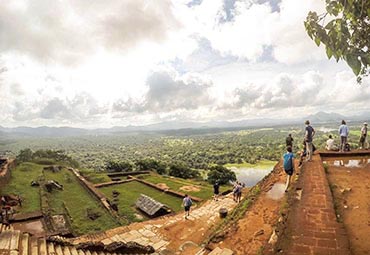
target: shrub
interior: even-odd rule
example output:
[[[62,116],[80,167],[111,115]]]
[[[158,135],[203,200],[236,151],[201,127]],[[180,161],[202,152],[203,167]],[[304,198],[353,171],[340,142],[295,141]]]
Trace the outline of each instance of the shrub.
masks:
[[[132,171],[133,167],[131,163],[126,161],[119,161],[111,160],[107,162],[106,166],[106,170],[109,172],[127,172]]]
[[[176,177],[182,178],[186,179],[200,177],[199,172],[196,171],[191,169],[184,164],[182,163],[176,163],[171,165],[169,171],[169,175]]]

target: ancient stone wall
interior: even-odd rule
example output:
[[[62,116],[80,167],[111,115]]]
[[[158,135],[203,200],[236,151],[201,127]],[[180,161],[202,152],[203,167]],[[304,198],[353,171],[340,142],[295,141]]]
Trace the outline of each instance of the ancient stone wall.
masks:
[[[163,192],[170,194],[177,197],[183,198],[185,195],[185,193],[183,193],[175,191],[168,189],[163,188],[156,185],[147,181],[133,177],[132,175],[131,178],[146,185],[156,189]],[[192,200],[196,202],[200,202],[203,201],[202,199],[194,196],[190,196]]]
[[[108,201],[109,201],[107,197],[101,192],[96,188],[95,188],[93,184],[88,181],[82,176],[80,174],[78,171],[72,168],[69,168],[70,171],[72,171],[79,181],[84,188],[91,194],[100,201],[102,205],[110,214],[113,218],[114,219],[119,223],[119,217],[116,211],[113,210]]]
[[[96,188],[106,187],[108,186],[120,184],[130,182],[135,180],[133,179],[128,179],[126,180],[116,181],[102,183],[96,184],[94,184],[95,189]]]

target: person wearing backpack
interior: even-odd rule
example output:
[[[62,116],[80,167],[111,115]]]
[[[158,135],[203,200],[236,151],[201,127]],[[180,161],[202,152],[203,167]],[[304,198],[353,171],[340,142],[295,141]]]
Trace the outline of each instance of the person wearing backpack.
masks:
[[[283,164],[284,170],[287,175],[287,179],[285,188],[285,192],[287,192],[294,170],[294,155],[292,152],[292,147],[288,146],[287,148],[287,152],[283,155]]]
[[[186,194],[185,195],[185,196],[183,200],[183,204],[185,211],[185,218],[186,220],[189,215],[190,217],[190,209],[192,205],[192,201],[190,197]]]

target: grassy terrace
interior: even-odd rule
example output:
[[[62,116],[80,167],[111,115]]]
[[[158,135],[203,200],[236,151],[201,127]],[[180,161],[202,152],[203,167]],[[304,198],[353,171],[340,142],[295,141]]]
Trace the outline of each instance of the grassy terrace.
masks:
[[[42,175],[42,170],[44,166],[31,163],[22,163],[14,169],[11,173],[11,178],[10,183],[0,190],[1,194],[11,194],[20,195],[23,200],[22,206],[20,209],[20,213],[27,213],[41,210],[40,197],[39,188],[30,186],[31,181],[33,180],[37,181]]]
[[[5,187],[1,187],[1,194],[11,194],[20,195],[23,200],[22,206],[19,210],[20,213],[28,213],[37,211],[41,211],[40,193],[39,189],[42,187],[31,187],[30,184],[32,180],[36,181],[40,179],[51,180],[56,180],[64,186],[64,191],[54,190],[48,194],[48,202],[52,210],[53,214],[66,213],[65,206],[72,218],[71,220],[73,231],[79,235],[104,230],[118,226],[108,213],[100,206],[98,201],[89,194],[80,184],[74,175],[70,171],[63,169],[59,172],[55,173],[46,170],[43,174],[43,168],[47,165],[43,165],[32,163],[22,163],[13,170],[10,182]],[[101,215],[98,219],[92,220],[87,217],[87,211],[88,207],[92,211]],[[65,208],[63,205],[64,201]]]
[[[162,183],[167,185],[171,190],[180,192],[188,194],[205,200],[212,198],[213,192],[213,186],[208,183],[204,181],[198,181],[186,180],[167,176],[163,176],[154,174],[148,175],[141,175],[140,177],[145,180],[152,183],[157,184]],[[197,189],[193,191],[181,189],[187,186],[191,186]],[[221,192],[225,191],[231,188],[231,186],[221,186],[220,189]]]
[[[114,185],[100,188],[99,190],[105,194],[109,199],[113,200],[112,191],[117,191],[121,193],[118,197],[119,201],[118,205],[119,209],[119,215],[125,218],[131,222],[142,220],[135,215],[139,213],[135,207],[135,201],[139,198],[140,194],[144,194],[151,197],[156,200],[168,206],[176,212],[180,211],[182,207],[181,208],[182,199],[159,191],[146,185],[136,181],[132,181],[127,183]],[[144,215],[144,219],[146,218]]]
[[[80,173],[90,182],[94,184],[103,183],[113,181],[108,176],[106,172],[96,172],[92,170],[86,169],[79,169]]]
[[[82,187],[73,173],[63,168],[62,171],[54,173],[50,171],[44,171],[46,180],[55,180],[64,186],[64,191],[53,190],[50,195],[50,199],[49,203],[52,209],[55,214],[65,213],[65,207],[66,207],[71,217],[72,226],[75,233],[79,235],[113,228],[119,226],[111,217],[108,212],[104,210],[92,196]],[[88,210],[101,215],[98,219],[92,220],[86,216]]]

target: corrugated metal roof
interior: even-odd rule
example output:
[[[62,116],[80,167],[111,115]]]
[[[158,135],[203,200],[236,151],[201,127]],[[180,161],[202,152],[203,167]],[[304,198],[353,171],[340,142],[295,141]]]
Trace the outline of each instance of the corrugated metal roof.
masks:
[[[157,201],[150,197],[143,194],[142,193],[136,202],[136,206],[150,216],[152,216],[162,209],[164,209],[168,213],[169,207]]]

